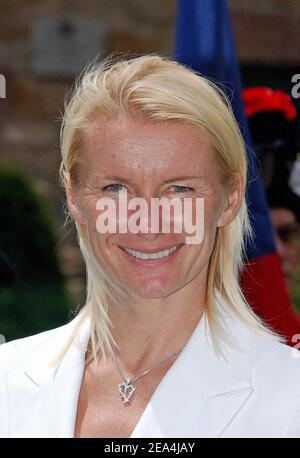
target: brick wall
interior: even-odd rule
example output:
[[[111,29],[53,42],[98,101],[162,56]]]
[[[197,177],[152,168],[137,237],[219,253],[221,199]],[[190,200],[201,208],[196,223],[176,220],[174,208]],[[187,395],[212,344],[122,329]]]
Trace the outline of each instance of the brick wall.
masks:
[[[57,183],[57,172],[60,160],[59,149],[59,119],[63,105],[63,98],[71,83],[71,79],[40,78],[34,74],[32,66],[33,53],[32,40],[32,24],[39,16],[64,15],[74,14],[98,19],[100,24],[106,28],[106,51],[160,52],[166,55],[172,55],[174,36],[174,23],[176,8],[176,0],[76,0],[69,1],[44,0],[0,0],[0,72],[7,77],[7,100],[0,99],[0,158],[20,167],[33,179],[38,191],[50,201],[54,217],[60,230],[61,240],[57,248],[61,261],[63,270],[68,278],[68,285],[75,301],[82,300],[84,293],[84,267],[76,247],[74,230],[67,234],[63,226],[62,202],[63,194]],[[231,14],[238,52],[243,62],[256,63],[299,64],[300,56],[299,22],[300,2],[289,0],[229,0]]]

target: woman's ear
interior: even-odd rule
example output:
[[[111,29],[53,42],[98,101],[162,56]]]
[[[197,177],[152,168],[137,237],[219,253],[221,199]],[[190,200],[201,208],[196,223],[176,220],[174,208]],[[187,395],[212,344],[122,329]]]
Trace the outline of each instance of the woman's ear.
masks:
[[[78,196],[78,192],[76,188],[72,185],[69,173],[64,174],[64,184],[66,192],[67,204],[70,213],[74,220],[80,224],[84,225],[84,219],[83,219],[80,207]]]
[[[229,192],[225,195],[225,199],[226,203],[219,218],[217,227],[221,227],[230,224],[234,220],[237,215],[239,211],[242,199],[242,178],[239,172],[235,172],[235,184],[234,189]]]

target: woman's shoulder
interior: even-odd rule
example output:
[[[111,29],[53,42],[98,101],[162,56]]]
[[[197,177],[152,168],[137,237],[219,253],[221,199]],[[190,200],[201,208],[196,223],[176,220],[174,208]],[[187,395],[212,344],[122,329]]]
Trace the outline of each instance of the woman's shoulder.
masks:
[[[229,349],[231,365],[237,373],[244,367],[249,374],[250,383],[255,393],[254,397],[260,400],[263,405],[269,399],[271,405],[279,407],[277,411],[283,411],[288,405],[291,409],[297,406],[300,410],[300,352],[297,348],[299,347],[295,341],[295,348],[288,345],[275,339],[275,336],[260,333],[260,330],[251,327],[233,314],[229,312],[224,301],[217,301],[221,306],[222,317],[226,331],[230,334],[232,346]]]
[[[35,353],[44,349],[51,348],[58,338],[62,337],[67,335],[69,330],[72,326],[76,319],[76,318],[67,324],[23,338],[16,339],[0,345],[0,372],[8,372],[15,369],[24,366],[28,360],[33,358]]]
[[[236,348],[241,350],[241,355],[248,354],[251,361],[251,366],[255,368],[258,373],[272,374],[277,373],[282,374],[283,368],[286,374],[293,372],[298,375],[298,385],[300,391],[300,352],[298,348],[300,348],[300,328],[298,337],[294,347],[289,346],[274,335],[261,332],[259,328],[252,327],[234,314],[228,307],[226,303],[217,291],[217,296],[218,312],[222,319],[222,323],[224,323],[227,334],[231,334],[233,343],[236,344]]]
[[[256,334],[254,338],[254,343],[252,355],[252,367],[251,376],[253,392],[253,406],[255,405],[260,414],[262,425],[264,421],[273,421],[274,427],[279,424],[282,429],[282,437],[300,437],[300,351],[285,344],[260,335]]]
[[[289,387],[293,382],[300,395],[300,357],[299,344],[292,347],[282,341],[279,341],[275,336],[262,334],[257,330],[250,329],[247,325],[236,319],[235,325],[231,328],[238,340],[238,344],[241,344],[242,350],[242,354],[247,353],[251,361],[251,366],[254,372],[258,379],[270,382],[274,387],[274,379],[278,380],[282,387],[286,382]],[[288,379],[292,376],[292,380]]]
[[[282,384],[286,378],[286,380],[290,386],[293,381],[300,394],[300,352],[297,348],[299,346],[292,347],[284,343],[272,340],[272,339],[256,334],[254,340],[253,363],[258,373],[264,373],[266,378],[274,381],[278,380]],[[293,376],[293,380],[289,380],[291,376]]]
[[[269,399],[269,405],[282,412],[289,406],[289,410],[298,409],[300,413],[300,352],[296,347],[292,347],[269,336],[263,335],[258,332],[251,329],[243,323],[237,320],[235,326],[241,347],[240,359],[248,354],[249,362],[249,372],[251,380],[251,384],[255,394],[255,398],[260,399],[263,406]]]

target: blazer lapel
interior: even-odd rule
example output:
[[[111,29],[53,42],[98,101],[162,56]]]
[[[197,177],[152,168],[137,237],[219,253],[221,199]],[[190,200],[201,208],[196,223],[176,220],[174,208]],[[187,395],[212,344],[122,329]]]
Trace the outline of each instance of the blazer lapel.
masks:
[[[50,337],[48,341],[42,343],[33,360],[21,370],[7,374],[8,400],[9,407],[8,412],[8,428],[10,437],[73,437],[79,392],[84,368],[85,353],[89,337],[89,320],[85,321],[79,334],[79,339],[72,344],[61,362],[54,367],[49,367],[49,362],[63,347],[78,321],[78,316],[73,321],[58,330],[57,335]]]
[[[205,325],[205,315],[203,315],[182,352],[159,384],[131,436],[136,437],[220,437],[246,403],[253,392],[251,381],[251,357],[254,335],[243,326],[238,324],[238,320],[225,316],[226,325],[231,335],[238,339],[239,350],[230,348],[227,353],[227,361],[219,359],[212,348],[209,334]],[[0,382],[7,385],[7,404],[5,408],[8,416],[2,414],[2,418],[8,418],[8,435],[12,437],[73,437],[76,417],[78,398],[84,369],[86,348],[90,335],[90,321],[86,319],[76,341],[71,345],[62,362],[53,368],[48,365],[51,360],[63,347],[78,321],[78,316],[71,323],[59,329],[54,336],[49,333],[49,339],[42,342],[39,350],[34,349],[35,356],[30,363],[18,371],[10,372]]]
[[[251,351],[254,334],[232,319],[226,320],[231,334],[239,327],[242,332],[236,333],[235,337],[243,337],[239,340],[240,350],[232,349],[227,355],[227,362],[217,357],[212,347],[205,324],[205,315],[203,315],[184,349],[160,383],[146,408],[131,437],[220,437],[223,432],[238,414],[254,391],[251,382]]]

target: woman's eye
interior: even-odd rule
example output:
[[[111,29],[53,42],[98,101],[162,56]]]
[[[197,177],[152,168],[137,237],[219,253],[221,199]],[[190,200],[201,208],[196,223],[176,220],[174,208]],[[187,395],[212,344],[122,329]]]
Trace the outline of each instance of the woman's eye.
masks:
[[[113,183],[113,184],[108,185],[103,188],[104,191],[115,192],[119,192],[125,189],[123,185],[117,183]]]
[[[175,185],[172,186],[172,187],[176,193],[180,193],[189,192],[193,190],[191,187]]]

